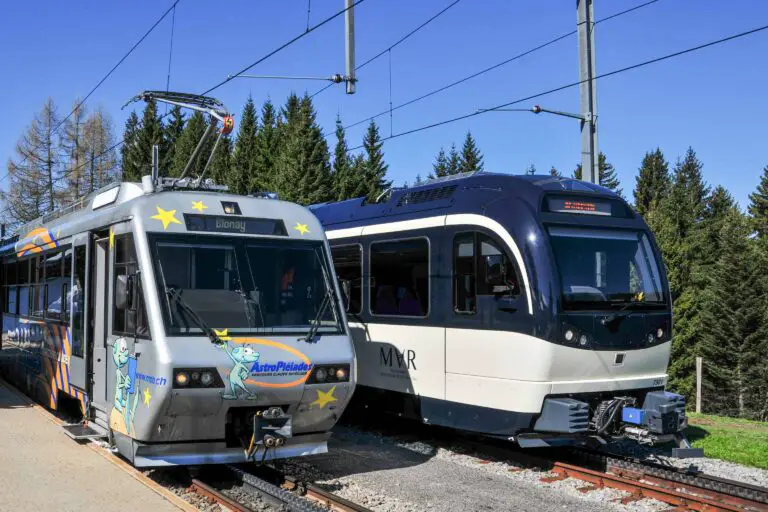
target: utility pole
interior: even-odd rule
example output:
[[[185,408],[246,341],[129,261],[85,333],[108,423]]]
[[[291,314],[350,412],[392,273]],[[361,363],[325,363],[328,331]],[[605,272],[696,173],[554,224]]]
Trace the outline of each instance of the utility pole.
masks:
[[[580,84],[580,108],[583,118],[581,122],[582,150],[582,180],[593,183],[599,184],[599,154],[597,134],[597,117],[596,84],[594,78],[596,74],[595,60],[593,0],[577,0],[577,23],[579,52]]]
[[[701,413],[702,397],[702,381],[703,365],[703,361],[702,357],[696,357],[695,361],[696,363],[696,396],[695,413]]]
[[[345,34],[346,78],[346,94],[355,94],[355,47],[354,24],[354,0],[345,0],[345,5],[346,9],[345,16]]]

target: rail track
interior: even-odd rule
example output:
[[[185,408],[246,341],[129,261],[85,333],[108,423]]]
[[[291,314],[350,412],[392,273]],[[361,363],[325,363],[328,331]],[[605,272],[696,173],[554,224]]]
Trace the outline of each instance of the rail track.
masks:
[[[302,482],[292,476],[283,474],[269,466],[253,467],[246,469],[231,465],[223,467],[229,473],[225,475],[220,474],[194,478],[191,481],[190,490],[234,512],[254,512],[252,508],[222,492],[222,483],[226,484],[235,481],[248,493],[261,498],[279,510],[303,512],[371,512],[364,507],[328,492],[313,484]]]
[[[430,441],[448,449],[454,448],[458,444],[483,459],[504,462],[511,462],[518,466],[549,471],[550,475],[541,477],[544,482],[551,482],[573,477],[586,483],[580,490],[584,493],[604,487],[614,488],[631,493],[620,500],[625,504],[644,498],[652,498],[672,506],[676,510],[727,511],[750,511],[768,512],[768,489],[750,484],[709,475],[692,468],[682,469],[619,454],[583,449],[551,449],[521,450],[504,441],[417,424],[408,424],[408,428],[390,421],[370,423],[356,421],[353,425],[382,435],[396,437],[400,435],[425,441]]]

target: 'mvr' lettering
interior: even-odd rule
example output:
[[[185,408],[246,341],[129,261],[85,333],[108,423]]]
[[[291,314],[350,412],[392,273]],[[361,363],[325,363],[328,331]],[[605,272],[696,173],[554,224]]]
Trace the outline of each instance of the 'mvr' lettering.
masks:
[[[397,367],[409,370],[417,370],[415,363],[415,359],[416,355],[414,350],[408,349],[409,350],[400,351],[393,347],[389,347],[386,353],[382,346],[380,349],[380,364],[386,366],[392,367],[394,362],[397,362]],[[393,348],[395,357],[393,359]]]

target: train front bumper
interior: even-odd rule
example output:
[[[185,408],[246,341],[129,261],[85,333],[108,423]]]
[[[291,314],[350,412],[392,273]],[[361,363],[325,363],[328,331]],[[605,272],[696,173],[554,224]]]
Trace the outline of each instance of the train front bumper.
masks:
[[[248,458],[243,448],[228,447],[225,441],[210,441],[148,444],[125,437],[115,437],[121,453],[132,453],[131,463],[139,468],[178,466],[191,466],[209,464],[228,464],[249,462],[255,460],[257,462],[327,453],[327,442],[331,435],[330,431],[312,434],[298,435],[289,438],[281,447],[266,448],[261,445],[252,457]],[[126,442],[128,446],[119,446]]]

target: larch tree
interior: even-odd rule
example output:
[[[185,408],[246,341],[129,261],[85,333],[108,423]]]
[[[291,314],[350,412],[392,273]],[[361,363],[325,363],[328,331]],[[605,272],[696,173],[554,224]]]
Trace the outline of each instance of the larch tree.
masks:
[[[635,210],[639,213],[644,216],[661,202],[668,192],[671,184],[671,178],[668,164],[659,148],[655,150],[646,153],[642,161],[636,180],[634,195]]]
[[[74,102],[72,113],[64,123],[60,138],[61,152],[64,165],[64,189],[61,193],[62,202],[70,202],[76,200],[79,196],[83,187],[85,168],[85,159],[84,130],[87,117],[87,111],[78,97]]]
[[[89,115],[85,123],[83,132],[85,171],[82,175],[82,181],[77,195],[82,196],[94,191],[118,179],[119,170],[116,152],[111,148],[114,144],[114,132],[113,125],[110,115],[101,107],[100,107]]]
[[[478,148],[476,142],[471,133],[468,131],[465,138],[462,149],[461,154],[459,167],[461,172],[478,172],[483,170],[484,166],[482,154]]]

